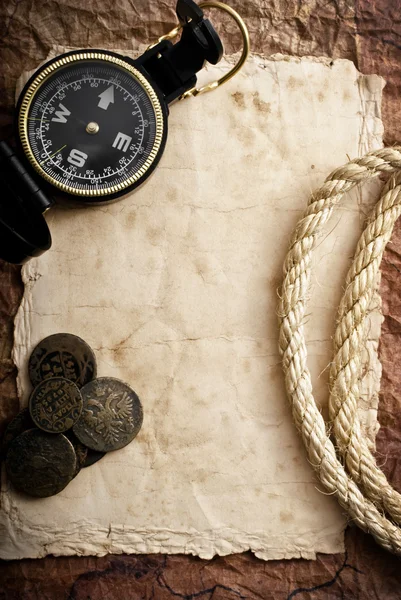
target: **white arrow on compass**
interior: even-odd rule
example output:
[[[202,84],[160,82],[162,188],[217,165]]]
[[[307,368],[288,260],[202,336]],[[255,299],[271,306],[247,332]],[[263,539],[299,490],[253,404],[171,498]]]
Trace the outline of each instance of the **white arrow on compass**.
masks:
[[[97,106],[105,110],[107,110],[109,106],[110,103],[114,103],[114,87],[115,86],[111,85],[97,97],[101,98]]]

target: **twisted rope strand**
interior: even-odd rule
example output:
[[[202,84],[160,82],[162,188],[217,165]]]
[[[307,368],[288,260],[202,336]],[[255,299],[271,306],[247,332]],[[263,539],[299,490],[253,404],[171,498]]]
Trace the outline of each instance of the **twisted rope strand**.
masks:
[[[279,346],[282,357],[286,388],[292,407],[294,420],[300,432],[310,460],[326,490],[337,496],[340,503],[359,527],[372,534],[384,548],[401,555],[401,530],[381,512],[385,510],[395,522],[401,522],[401,497],[390,485],[375,461],[362,434],[357,412],[362,366],[361,358],[366,342],[366,319],[375,289],[380,263],[385,247],[391,236],[394,224],[401,212],[401,174],[397,175],[386,187],[372,214],[357,246],[355,259],[347,275],[345,292],[339,308],[338,323],[334,338],[334,358],[330,372],[330,395],[329,408],[336,445],[345,465],[339,459],[313,395],[310,373],[307,366],[307,352],[304,331],[304,320],[310,280],[312,253],[318,239],[334,208],[346,193],[360,182],[376,177],[381,173],[393,173],[401,168],[401,148],[384,148],[352,161],[331,173],[323,185],[311,198],[304,216],[296,226],[284,264],[284,279],[279,307],[280,330]]]
[[[390,239],[393,226],[401,212],[401,186],[396,184],[393,188],[383,195],[377,204],[370,220],[358,244],[354,261],[348,272],[346,280],[346,289],[340,304],[338,316],[338,323],[334,339],[334,360],[331,366],[330,377],[331,392],[329,402],[329,412],[338,449],[345,461],[350,474],[363,488],[367,497],[389,514],[397,523],[401,523],[401,495],[392,488],[384,475],[377,465],[365,439],[361,435],[361,428],[357,412],[359,387],[363,367],[360,349],[366,342],[366,321],[369,309],[374,293],[381,260],[386,245]]]

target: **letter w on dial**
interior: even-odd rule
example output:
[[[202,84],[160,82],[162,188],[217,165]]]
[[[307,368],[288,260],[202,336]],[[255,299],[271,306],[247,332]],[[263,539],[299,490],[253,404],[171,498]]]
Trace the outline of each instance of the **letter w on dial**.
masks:
[[[52,121],[56,122],[65,123],[67,122],[66,116],[67,117],[72,113],[61,103],[59,103],[59,108],[61,109],[54,112],[56,116],[52,118]]]

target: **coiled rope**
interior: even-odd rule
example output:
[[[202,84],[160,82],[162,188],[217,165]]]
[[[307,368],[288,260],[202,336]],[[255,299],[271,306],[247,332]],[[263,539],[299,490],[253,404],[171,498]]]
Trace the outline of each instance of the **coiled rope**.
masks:
[[[284,264],[284,279],[280,297],[279,312],[280,328],[279,345],[283,363],[287,393],[291,403],[295,423],[301,434],[309,459],[325,489],[336,497],[349,516],[361,529],[372,534],[381,546],[401,556],[401,495],[393,489],[378,466],[361,431],[357,410],[362,372],[362,356],[366,341],[366,320],[376,285],[378,273],[383,253],[392,233],[395,222],[401,213],[401,147],[380,149],[348,163],[331,173],[323,185],[310,199],[307,210],[295,229]],[[334,356],[330,370],[329,425],[327,426],[314,399],[310,374],[307,364],[307,352],[304,331],[304,319],[310,281],[312,253],[333,210],[345,193],[359,183],[383,174],[392,174],[367,222],[366,227],[358,243],[354,259],[347,275],[344,294],[340,304],[334,340]]]

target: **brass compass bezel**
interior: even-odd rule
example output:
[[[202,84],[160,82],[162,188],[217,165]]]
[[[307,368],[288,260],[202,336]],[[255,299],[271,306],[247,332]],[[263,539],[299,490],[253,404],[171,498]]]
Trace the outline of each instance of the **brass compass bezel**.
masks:
[[[119,195],[142,179],[152,166],[162,146],[165,130],[163,112],[160,101],[153,87],[141,72],[121,57],[101,52],[90,52],[85,51],[62,56],[48,64],[38,73],[25,92],[20,104],[18,116],[18,131],[21,144],[26,157],[36,172],[48,182],[63,192],[74,196],[90,198]],[[28,135],[28,115],[33,101],[42,86],[55,71],[70,64],[88,60],[99,60],[114,64],[126,71],[137,80],[145,90],[151,102],[156,118],[156,129],[153,147],[145,163],[132,175],[122,182],[102,189],[78,189],[56,180],[43,169],[32,152]]]

